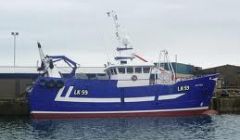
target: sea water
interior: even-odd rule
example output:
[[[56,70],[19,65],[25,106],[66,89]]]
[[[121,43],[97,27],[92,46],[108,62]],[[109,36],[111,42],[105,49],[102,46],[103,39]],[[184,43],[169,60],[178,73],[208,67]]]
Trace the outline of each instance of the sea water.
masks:
[[[205,116],[183,117],[161,117],[139,118],[122,118],[100,119],[86,119],[64,120],[33,120],[28,117],[0,117],[0,139],[3,140],[53,140],[55,139],[60,140],[159,140],[164,139],[168,140],[175,139],[179,140],[196,139],[210,140],[221,139],[225,139],[240,140],[240,115],[215,115],[213,116]]]

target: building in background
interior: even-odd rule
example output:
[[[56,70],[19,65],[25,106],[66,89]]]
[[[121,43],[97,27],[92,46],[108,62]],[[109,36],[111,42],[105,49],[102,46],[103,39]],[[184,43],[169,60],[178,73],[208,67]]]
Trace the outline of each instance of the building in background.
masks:
[[[174,70],[176,73],[177,78],[187,78],[193,76],[198,76],[206,74],[213,74],[218,73],[220,74],[219,77],[217,84],[217,88],[237,89],[240,89],[240,66],[228,65],[229,64],[216,67],[204,69],[200,68],[202,67],[197,67],[189,64],[185,64],[181,63],[171,62],[172,65]],[[161,63],[161,67],[162,66],[166,69],[168,69],[168,64],[166,63]],[[157,63],[154,64],[157,65]]]
[[[205,69],[199,70],[194,72],[195,75],[209,74],[218,73],[220,74],[218,82],[218,88],[233,88],[240,89],[240,66],[228,65],[229,64],[221,66]]]

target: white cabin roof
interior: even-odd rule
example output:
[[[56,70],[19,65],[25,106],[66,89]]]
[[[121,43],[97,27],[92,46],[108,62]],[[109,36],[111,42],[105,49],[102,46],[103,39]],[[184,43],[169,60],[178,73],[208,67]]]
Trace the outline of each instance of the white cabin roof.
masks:
[[[124,64],[118,65],[120,64],[116,65],[110,65],[106,67],[106,69],[120,67],[152,67],[155,65],[153,64],[149,64],[151,63],[147,64]]]

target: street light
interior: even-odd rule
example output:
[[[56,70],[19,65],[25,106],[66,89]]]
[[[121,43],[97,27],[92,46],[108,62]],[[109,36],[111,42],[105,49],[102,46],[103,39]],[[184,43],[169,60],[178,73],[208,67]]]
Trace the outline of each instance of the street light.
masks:
[[[11,36],[12,34],[14,38],[14,68],[16,65],[16,36],[20,35],[19,34],[18,32],[11,32]]]

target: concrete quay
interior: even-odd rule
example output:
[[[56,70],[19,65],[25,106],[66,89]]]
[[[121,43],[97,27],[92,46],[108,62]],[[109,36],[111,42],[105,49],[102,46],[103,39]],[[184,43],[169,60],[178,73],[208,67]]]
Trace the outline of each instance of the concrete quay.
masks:
[[[240,89],[221,89],[223,90],[218,90],[215,95],[212,99],[211,105],[210,108],[215,110],[218,111],[219,114],[240,114]],[[222,92],[219,92],[220,91]]]
[[[219,114],[240,114],[240,97],[223,97],[219,98],[213,98],[213,104],[212,102],[213,106],[212,109],[216,110]]]
[[[17,115],[15,116],[22,115],[29,115],[28,107],[27,102],[27,100],[25,99],[11,99],[13,100],[7,99],[4,99],[0,100],[0,115]]]

